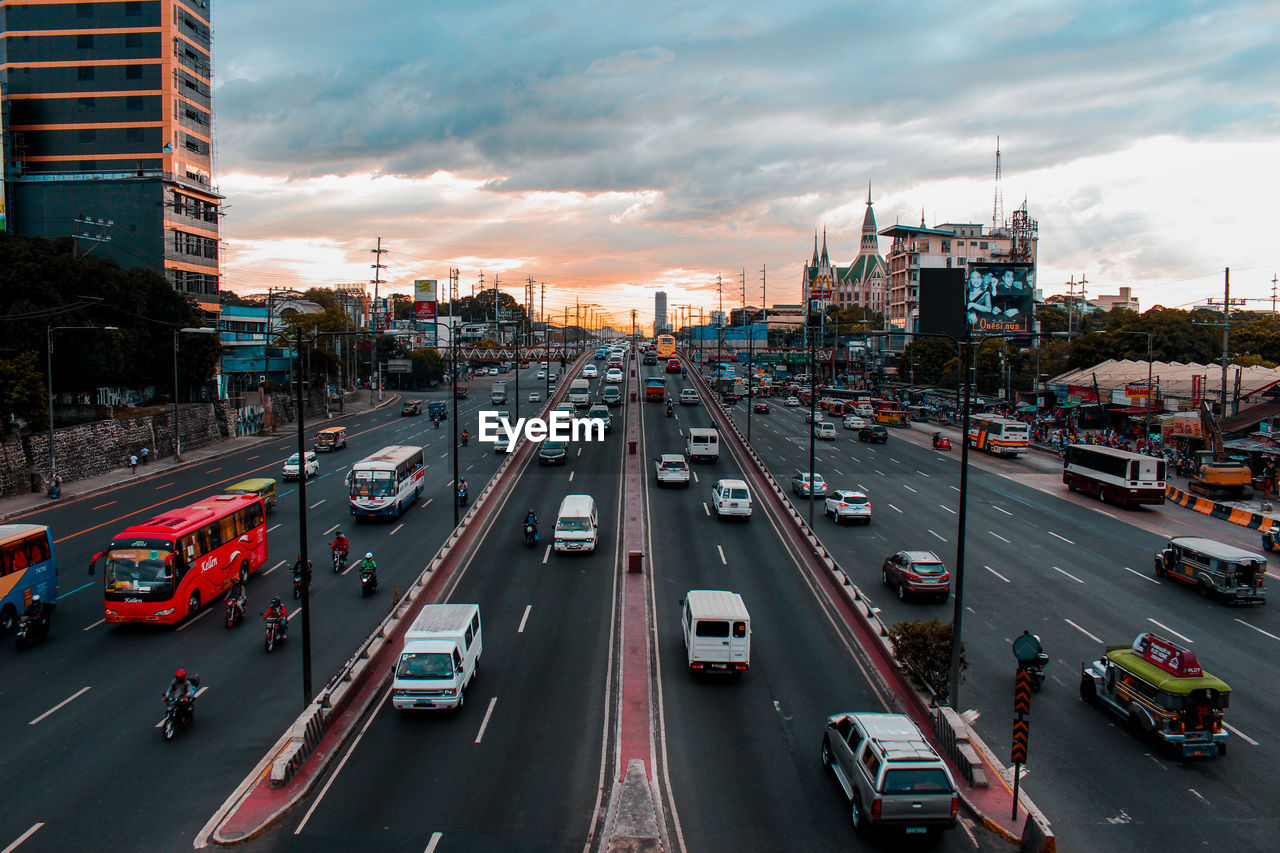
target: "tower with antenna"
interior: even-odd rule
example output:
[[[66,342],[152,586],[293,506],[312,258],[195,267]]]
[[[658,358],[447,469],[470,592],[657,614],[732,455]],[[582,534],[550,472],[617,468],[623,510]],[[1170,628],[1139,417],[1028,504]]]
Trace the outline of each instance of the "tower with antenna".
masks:
[[[993,233],[1002,228],[1004,221],[1004,214],[1001,184],[1001,157],[999,143],[999,135],[997,141],[995,163],[995,174],[992,228]]]

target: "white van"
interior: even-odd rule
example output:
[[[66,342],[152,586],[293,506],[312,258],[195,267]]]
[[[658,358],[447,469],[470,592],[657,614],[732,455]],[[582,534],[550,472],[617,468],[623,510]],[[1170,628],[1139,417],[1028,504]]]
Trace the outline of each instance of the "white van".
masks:
[[[481,625],[478,604],[436,604],[425,606],[406,633],[404,645],[395,667],[391,696],[393,706],[400,711],[445,708],[460,709],[464,703],[464,691],[476,674],[482,650]]]
[[[716,513],[718,518],[733,516],[749,519],[752,513],[752,500],[747,483],[740,479],[720,479],[712,488],[712,507]]]
[[[566,400],[577,408],[587,408],[590,404],[590,383],[588,379],[580,378],[572,381],[569,388]]]
[[[717,430],[709,428],[690,428],[686,441],[686,457],[692,462],[703,460],[713,462],[717,461],[719,452],[719,436]]]
[[[743,673],[749,668],[751,638],[750,617],[741,596],[733,592],[718,590],[690,590],[682,602],[682,628],[689,670],[694,673],[706,672]]]
[[[554,531],[554,549],[558,552],[594,552],[598,538],[598,515],[595,501],[590,495],[580,494],[570,494],[563,499],[557,515]]]
[[[874,407],[869,403],[859,403],[854,406],[854,412],[859,416],[865,418],[870,418],[874,417]]]

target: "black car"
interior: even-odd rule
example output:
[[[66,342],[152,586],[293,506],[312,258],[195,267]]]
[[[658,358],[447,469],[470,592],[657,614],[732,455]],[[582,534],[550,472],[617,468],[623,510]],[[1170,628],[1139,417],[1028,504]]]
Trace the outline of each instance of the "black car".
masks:
[[[541,443],[538,454],[539,465],[562,465],[567,463],[567,442],[547,440]]]
[[[753,410],[755,413],[766,414],[770,412],[770,405],[766,402],[759,402],[761,403],[756,403]]]
[[[887,428],[882,425],[876,424],[865,426],[858,431],[858,440],[862,442],[881,443],[887,443],[888,435]]]
[[[421,415],[422,413],[422,402],[418,400],[409,400],[404,403],[402,409],[402,416]]]

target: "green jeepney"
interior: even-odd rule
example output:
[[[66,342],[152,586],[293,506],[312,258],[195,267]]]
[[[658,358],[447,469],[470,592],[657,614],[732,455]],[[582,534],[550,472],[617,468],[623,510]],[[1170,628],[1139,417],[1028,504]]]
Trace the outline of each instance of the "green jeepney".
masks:
[[[1150,735],[1169,746],[1181,758],[1206,757],[1226,754],[1228,732],[1223,721],[1231,690],[1226,683],[1202,670],[1194,653],[1154,634],[1139,634],[1132,645],[1107,646],[1104,658],[1083,665],[1080,692],[1082,698],[1111,712],[1137,731]]]
[[[237,494],[256,494],[260,496],[267,512],[271,512],[275,507],[277,501],[276,488],[276,480],[271,478],[252,478],[232,484],[224,489],[224,493]]]

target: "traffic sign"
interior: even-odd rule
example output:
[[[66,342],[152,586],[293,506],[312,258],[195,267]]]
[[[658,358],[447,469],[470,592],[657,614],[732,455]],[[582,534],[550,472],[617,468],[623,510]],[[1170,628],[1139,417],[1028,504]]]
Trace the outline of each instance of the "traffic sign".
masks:
[[[1011,762],[1016,765],[1026,764],[1027,759],[1029,732],[1029,721],[1024,719],[1016,719],[1013,725],[1013,742],[1011,752]]]
[[[1014,712],[1019,715],[1025,715],[1030,713],[1032,678],[1030,671],[1023,669],[1019,669],[1016,674]]]

